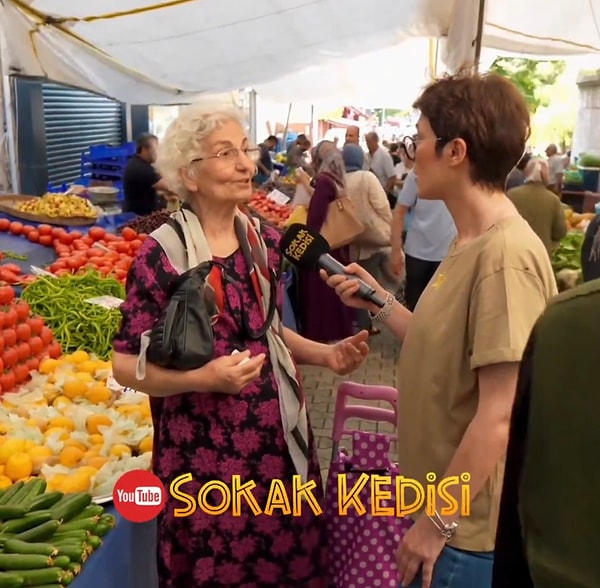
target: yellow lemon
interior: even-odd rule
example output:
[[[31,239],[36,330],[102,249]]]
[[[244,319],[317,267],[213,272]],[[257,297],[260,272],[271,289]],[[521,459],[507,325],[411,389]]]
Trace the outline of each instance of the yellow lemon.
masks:
[[[54,491],[61,491],[60,488],[62,484],[68,477],[66,474],[55,474],[47,480],[47,492]]]
[[[14,454],[20,453],[24,451],[25,445],[25,440],[21,439],[7,439],[0,447],[0,464],[6,464],[9,458]]]
[[[69,438],[69,439],[65,440],[64,443],[64,447],[75,447],[82,451],[83,452],[87,451],[87,446],[81,441],[77,441],[79,440]]]
[[[52,374],[57,368],[59,364],[57,360],[50,358],[45,358],[40,364],[38,369],[40,373],[45,375]]]
[[[35,444],[34,442],[30,440],[26,440],[24,446],[24,451],[28,451],[29,450],[35,446]]]
[[[90,415],[87,419],[86,424],[87,429],[90,434],[96,434],[100,433],[99,428],[101,426],[106,426],[110,427],[112,424],[112,420],[108,416],[101,414]]]
[[[115,457],[120,458],[125,456],[128,457],[132,455],[131,449],[127,446],[123,444],[116,444],[111,447],[109,451],[109,455]]]
[[[140,442],[139,447],[139,452],[144,453],[152,451],[153,444],[153,440],[152,436],[147,436]]]
[[[98,445],[102,446],[104,443],[104,438],[102,434],[94,433],[96,434],[90,434],[88,439],[90,444],[93,446]]]
[[[59,395],[53,400],[52,405],[55,408],[59,409],[59,410],[70,404],[72,404],[71,400],[67,397],[62,395]]]
[[[86,476],[90,478],[92,478],[97,475],[98,471],[98,469],[92,466],[88,465],[86,466],[82,466],[77,470],[77,474],[79,475]]]
[[[26,478],[32,474],[33,468],[33,463],[31,457],[26,453],[15,453],[9,457],[6,463],[5,471],[5,475],[13,481],[15,481]]]
[[[70,493],[88,492],[90,490],[91,480],[89,476],[76,473],[67,477],[59,483],[57,489],[65,494]]]
[[[75,430],[75,425],[72,420],[67,417],[61,415],[53,418],[49,420],[48,426],[51,428],[59,428],[67,430],[71,432]]]
[[[96,455],[87,459],[86,462],[88,466],[93,468],[98,471],[108,462],[108,458]]]
[[[61,452],[59,458],[60,464],[71,468],[77,466],[84,456],[84,451],[77,447],[69,446],[63,448]]]
[[[12,482],[11,479],[4,475],[0,475],[0,489],[4,490],[12,486]]]
[[[28,450],[28,454],[32,460],[33,468],[33,472],[37,473],[41,470],[42,466],[47,464],[55,459],[52,452],[48,447],[42,446],[34,446]]]
[[[72,363],[76,364],[80,364],[91,359],[88,353],[82,350],[78,350],[66,357]]]
[[[47,429],[44,433],[46,437],[54,436],[63,441],[67,440],[69,437],[69,431],[63,428],[57,427],[53,427]]]
[[[87,384],[93,383],[95,381],[93,376],[90,373],[86,372],[78,371],[74,374],[77,381],[83,382]]]
[[[90,385],[86,393],[86,399],[93,404],[108,403],[113,397],[112,393],[104,384],[100,383],[95,383]]]
[[[63,385],[63,389],[62,392],[67,398],[72,399],[78,398],[84,396],[87,391],[88,384],[78,379],[67,380]]]

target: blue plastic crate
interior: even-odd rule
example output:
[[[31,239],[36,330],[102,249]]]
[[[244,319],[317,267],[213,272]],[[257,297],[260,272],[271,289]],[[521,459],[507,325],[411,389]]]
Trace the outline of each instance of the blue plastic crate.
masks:
[[[96,160],[122,158],[128,158],[135,154],[136,150],[136,144],[132,142],[119,146],[105,145],[91,146],[88,152],[82,154]]]

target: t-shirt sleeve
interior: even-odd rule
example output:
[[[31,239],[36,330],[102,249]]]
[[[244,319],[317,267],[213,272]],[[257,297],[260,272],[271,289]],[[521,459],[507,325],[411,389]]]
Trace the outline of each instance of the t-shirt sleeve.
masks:
[[[169,281],[177,275],[170,276],[169,271],[172,267],[161,246],[153,238],[148,238],[140,249],[129,271],[126,284],[126,298],[120,308],[122,316],[120,328],[113,342],[113,347],[116,352],[126,354],[137,355],[140,350],[141,335],[152,327],[168,303],[166,291]]]
[[[509,267],[497,271],[483,278],[477,285],[472,295],[468,322],[470,345],[470,368],[475,369],[500,363],[521,361],[526,346],[534,325],[546,307],[546,300],[543,284],[537,276],[525,270]]]
[[[414,173],[409,173],[406,178],[402,189],[399,195],[397,202],[408,208],[412,208],[416,203],[418,195],[418,191],[416,179]]]

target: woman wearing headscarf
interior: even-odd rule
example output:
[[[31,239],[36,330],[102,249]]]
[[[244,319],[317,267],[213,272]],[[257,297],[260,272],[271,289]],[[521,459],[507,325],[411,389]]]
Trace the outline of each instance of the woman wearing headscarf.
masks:
[[[346,144],[343,148],[343,158],[345,166],[347,195],[352,204],[359,219],[365,227],[365,232],[350,244],[350,255],[351,261],[357,262],[379,281],[385,278],[390,278],[389,259],[391,248],[391,230],[392,214],[386,193],[375,175],[370,171],[363,169],[365,156],[361,147],[353,144]],[[374,327],[367,311],[358,311],[357,316],[359,327],[369,330],[370,334],[374,335],[380,332],[378,328]]]
[[[299,275],[300,305],[299,330],[303,336],[319,342],[325,343],[343,339],[353,334],[354,311],[343,304],[332,289],[322,282],[317,270],[300,270]],[[331,141],[322,141],[313,149],[312,158],[316,175],[313,181],[314,191],[309,204],[306,223],[309,228],[320,233],[326,219],[330,203],[346,191],[345,172],[342,154]],[[332,256],[343,264],[347,264],[350,259],[348,246],[330,252]]]

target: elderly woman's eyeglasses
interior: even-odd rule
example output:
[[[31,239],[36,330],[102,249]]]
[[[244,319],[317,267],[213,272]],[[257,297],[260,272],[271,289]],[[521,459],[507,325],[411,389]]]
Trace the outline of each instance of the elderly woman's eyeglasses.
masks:
[[[421,139],[416,139],[410,136],[405,136],[402,141],[402,146],[405,153],[408,159],[414,162],[416,157],[416,152],[418,144],[423,142],[430,141],[438,141],[442,140],[441,138]]]
[[[260,148],[245,148],[239,149],[235,147],[230,147],[220,151],[214,155],[203,157],[193,158],[189,163],[194,163],[206,160],[217,159],[226,162],[235,162],[240,157],[241,153],[255,163],[260,158]]]

